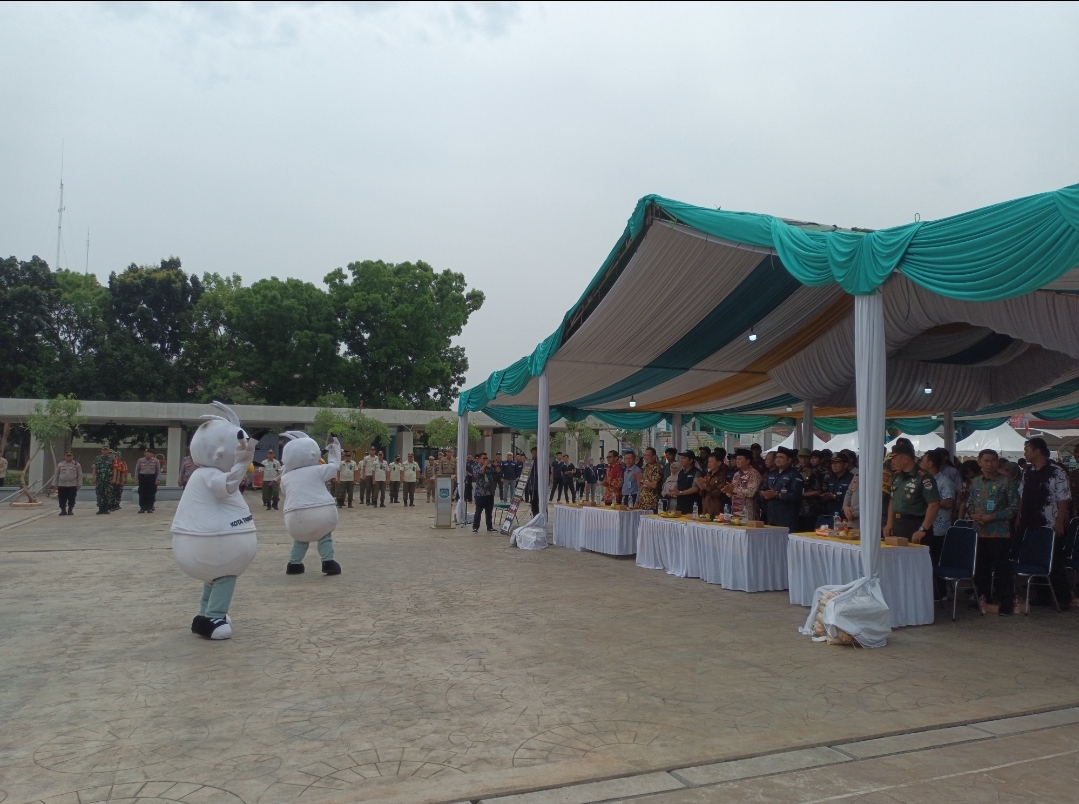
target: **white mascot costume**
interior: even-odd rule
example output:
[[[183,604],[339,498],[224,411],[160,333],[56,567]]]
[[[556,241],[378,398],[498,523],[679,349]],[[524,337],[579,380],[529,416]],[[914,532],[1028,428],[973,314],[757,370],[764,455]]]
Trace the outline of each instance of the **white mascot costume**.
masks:
[[[191,627],[193,633],[212,640],[229,639],[232,633],[228,611],[238,576],[247,568],[256,554],[257,540],[252,514],[238,488],[254,455],[255,443],[243,429],[237,416],[229,407],[214,401],[213,406],[223,412],[226,418],[214,415],[202,416],[206,420],[196,431],[190,444],[190,454],[197,467],[185,487],[172,524],[172,546],[175,559],[185,573],[204,582],[199,615],[194,618]]]
[[[339,575],[342,567],[334,560],[332,533],[339,521],[336,502],[327,489],[326,484],[329,480],[336,478],[341,460],[341,446],[336,437],[327,448],[327,464],[319,464],[321,451],[317,443],[304,432],[290,431],[283,434],[289,440],[282,451],[282,464],[281,488],[285,497],[284,520],[287,531],[294,541],[286,571],[288,575],[304,573],[303,559],[311,541],[317,541],[317,547],[322,563],[322,572],[327,575]]]

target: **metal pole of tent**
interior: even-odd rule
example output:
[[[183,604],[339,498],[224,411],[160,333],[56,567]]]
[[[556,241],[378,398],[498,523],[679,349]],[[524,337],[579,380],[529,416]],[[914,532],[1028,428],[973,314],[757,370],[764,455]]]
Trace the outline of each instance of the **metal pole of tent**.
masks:
[[[956,431],[953,411],[944,413],[944,440],[945,446],[952,458],[955,458],[956,450]]]
[[[465,494],[465,479],[467,470],[466,457],[468,446],[468,410],[459,415],[457,441],[457,482],[459,498],[456,509],[456,513],[458,524],[464,526],[467,521],[467,504]]]
[[[805,401],[803,405],[802,436],[802,446],[812,450],[815,444],[813,430],[813,407],[811,402]]]
[[[537,427],[537,464],[533,469],[537,474],[536,488],[539,499],[538,515],[542,520],[535,525],[546,528],[548,520],[548,478],[550,459],[550,414],[548,377],[545,370],[540,376],[538,384]]]

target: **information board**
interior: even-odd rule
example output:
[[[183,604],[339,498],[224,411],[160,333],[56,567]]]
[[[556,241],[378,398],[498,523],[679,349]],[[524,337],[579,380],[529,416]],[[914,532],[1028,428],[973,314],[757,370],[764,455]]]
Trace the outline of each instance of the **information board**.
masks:
[[[519,506],[524,502],[524,491],[529,479],[533,466],[533,460],[527,460],[523,467],[521,476],[518,479],[515,487],[512,501],[504,517],[500,528],[500,532],[507,535],[512,531]]]

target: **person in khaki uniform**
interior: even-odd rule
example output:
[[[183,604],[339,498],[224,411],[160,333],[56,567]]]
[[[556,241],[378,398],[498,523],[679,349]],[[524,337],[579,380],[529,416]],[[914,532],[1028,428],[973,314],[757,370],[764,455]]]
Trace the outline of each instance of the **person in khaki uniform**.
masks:
[[[374,467],[378,460],[376,447],[371,446],[368,453],[362,461],[364,477],[363,494],[364,501],[366,505],[371,506],[376,505],[374,498]]]
[[[0,487],[4,486],[6,479],[6,475],[8,468],[8,463],[7,459],[0,455]]]
[[[378,504],[378,507],[385,507],[386,489],[389,472],[389,465],[385,460],[384,453],[378,452],[377,459],[373,466],[374,490],[372,506]]]
[[[424,469],[424,475],[427,498],[428,503],[434,501],[435,495],[435,480],[437,473],[438,460],[442,457],[442,453],[438,453],[437,457],[428,457]]]
[[[447,449],[438,462],[436,470],[436,478],[441,477],[449,477],[452,481],[456,476],[457,463],[452,451]],[[456,483],[452,483],[451,497],[455,499],[457,492]]]
[[[401,481],[402,464],[398,456],[389,465],[390,503],[397,503],[399,500]]]
[[[401,476],[404,488],[404,492],[402,502],[404,506],[414,507],[414,501],[415,489],[419,473],[419,465],[415,462],[413,453],[409,453],[406,460],[401,466]]]
[[[346,500],[348,509],[353,507],[353,498],[357,465],[349,452],[344,452],[344,458],[339,466],[339,470],[337,478],[337,507],[344,507]]]

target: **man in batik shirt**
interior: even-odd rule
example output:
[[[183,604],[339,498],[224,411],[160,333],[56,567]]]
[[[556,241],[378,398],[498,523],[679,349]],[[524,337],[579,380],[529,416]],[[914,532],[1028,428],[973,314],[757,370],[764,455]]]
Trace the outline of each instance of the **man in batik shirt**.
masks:
[[[1063,467],[1049,459],[1049,450],[1043,438],[1028,439],[1023,450],[1027,463],[1019,481],[1020,511],[1018,531],[1021,535],[1026,529],[1034,527],[1051,527],[1056,535],[1052,571],[1050,579],[1060,605],[1065,608],[1071,600],[1070,586],[1064,565],[1064,538],[1071,500],[1070,485]]]
[[[763,481],[760,473],[751,464],[754,454],[749,450],[740,448],[735,451],[735,462],[736,470],[732,476],[731,481],[723,491],[731,498],[732,515],[742,517],[747,520],[757,520],[757,495]]]

